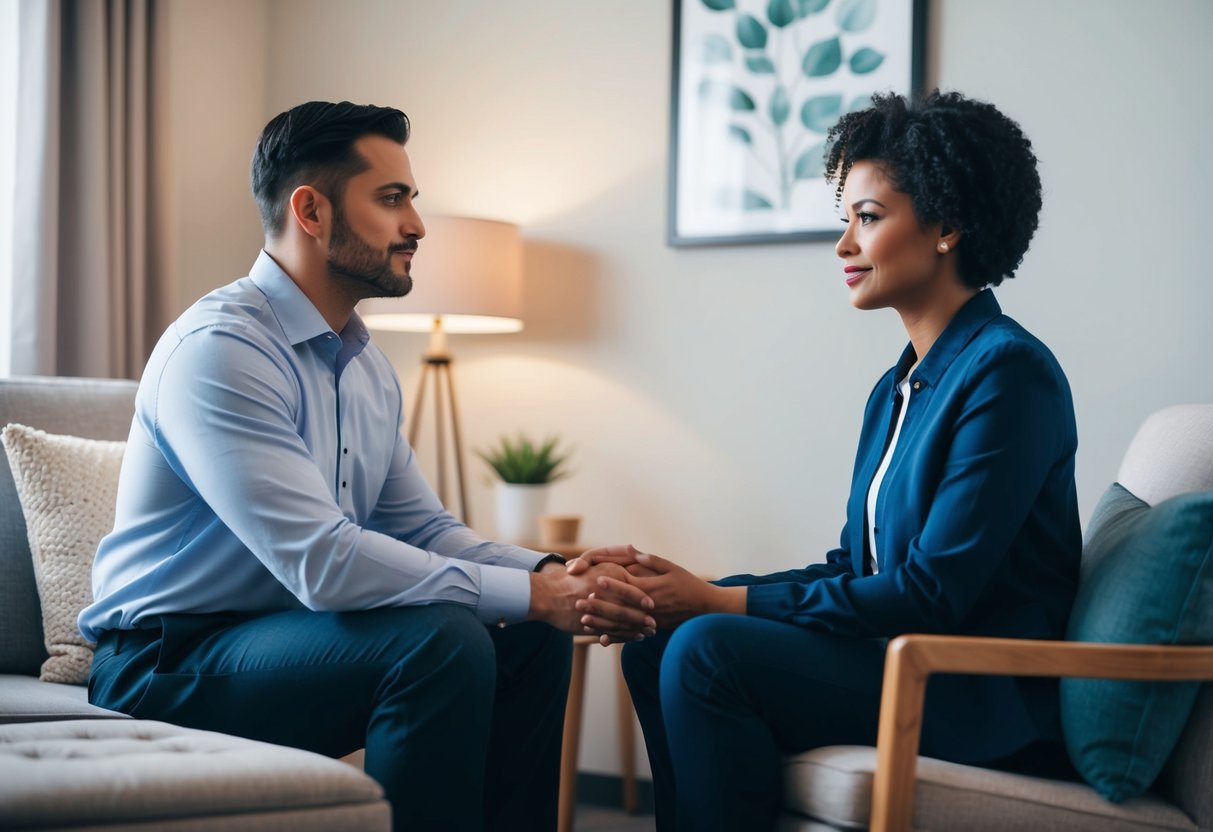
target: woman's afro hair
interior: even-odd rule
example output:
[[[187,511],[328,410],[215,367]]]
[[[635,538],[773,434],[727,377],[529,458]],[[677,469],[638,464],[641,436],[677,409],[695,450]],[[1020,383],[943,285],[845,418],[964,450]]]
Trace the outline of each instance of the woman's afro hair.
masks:
[[[918,221],[925,226],[937,224],[962,232],[957,247],[959,277],[973,289],[998,284],[1014,275],[1036,230],[1042,202],[1036,155],[1019,125],[990,104],[954,93],[936,91],[909,101],[900,95],[873,95],[871,108],[846,114],[828,133],[826,156],[826,182],[837,182],[836,198],[840,200],[847,176],[853,164],[867,159],[879,164],[896,189],[909,195]]]

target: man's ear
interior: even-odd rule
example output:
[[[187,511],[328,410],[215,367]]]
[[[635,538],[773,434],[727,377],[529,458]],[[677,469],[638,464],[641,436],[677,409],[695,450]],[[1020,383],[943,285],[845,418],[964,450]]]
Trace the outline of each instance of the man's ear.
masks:
[[[331,207],[328,198],[311,185],[301,185],[292,192],[288,203],[291,220],[308,236],[318,239],[328,233],[331,217]]]

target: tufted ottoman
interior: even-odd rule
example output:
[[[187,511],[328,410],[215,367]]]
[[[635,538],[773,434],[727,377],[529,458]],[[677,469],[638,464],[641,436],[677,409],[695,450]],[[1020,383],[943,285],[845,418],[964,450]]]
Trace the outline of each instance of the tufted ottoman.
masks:
[[[377,783],[350,765],[307,752],[158,722],[135,720],[77,720],[0,725],[0,830],[110,830],[287,830],[299,832],[389,830],[390,810]]]

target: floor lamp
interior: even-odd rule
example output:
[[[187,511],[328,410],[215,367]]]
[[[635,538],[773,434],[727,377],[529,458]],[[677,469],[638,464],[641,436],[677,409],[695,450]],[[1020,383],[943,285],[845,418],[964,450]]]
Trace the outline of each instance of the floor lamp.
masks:
[[[426,393],[432,379],[437,474],[436,491],[444,506],[451,508],[447,498],[447,426],[453,443],[453,459],[462,520],[471,525],[464,473],[461,434],[452,373],[453,357],[446,344],[446,334],[518,332],[523,328],[521,313],[522,246],[517,227],[508,223],[458,217],[425,217],[426,232],[412,261],[413,290],[406,297],[370,299],[359,305],[360,316],[369,329],[431,333],[429,344],[422,358],[423,366],[412,407],[408,436],[410,445],[416,449]]]

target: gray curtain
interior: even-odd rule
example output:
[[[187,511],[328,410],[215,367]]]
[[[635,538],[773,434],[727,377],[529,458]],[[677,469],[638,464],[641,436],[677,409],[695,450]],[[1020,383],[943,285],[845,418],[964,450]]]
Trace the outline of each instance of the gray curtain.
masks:
[[[157,0],[21,0],[18,117],[12,327],[12,373],[138,378],[157,337],[167,325],[169,286],[164,267],[164,204],[159,192],[164,182],[164,72],[160,70],[164,38],[158,35]]]

